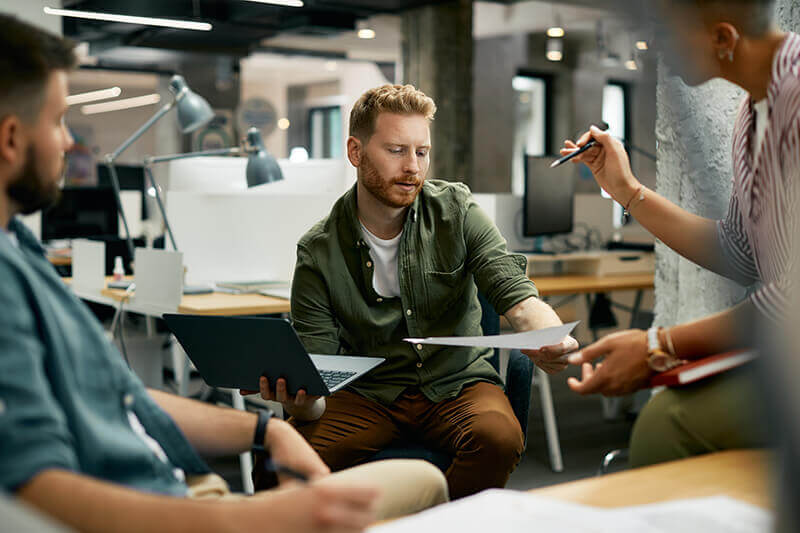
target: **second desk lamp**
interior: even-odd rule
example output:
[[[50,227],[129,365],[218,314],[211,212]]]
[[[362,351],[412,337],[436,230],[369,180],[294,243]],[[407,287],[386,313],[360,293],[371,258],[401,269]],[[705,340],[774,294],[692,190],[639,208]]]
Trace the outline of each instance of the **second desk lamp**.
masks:
[[[259,130],[252,126],[248,131],[240,146],[220,149],[150,157],[144,160],[144,167],[151,186],[154,190],[156,200],[164,222],[166,231],[169,237],[172,246],[175,251],[179,250],[176,243],[157,184],[150,168],[153,164],[188,158],[212,156],[248,154],[248,159],[246,169],[246,178],[248,188],[284,179],[283,174],[277,162],[266,150]]]

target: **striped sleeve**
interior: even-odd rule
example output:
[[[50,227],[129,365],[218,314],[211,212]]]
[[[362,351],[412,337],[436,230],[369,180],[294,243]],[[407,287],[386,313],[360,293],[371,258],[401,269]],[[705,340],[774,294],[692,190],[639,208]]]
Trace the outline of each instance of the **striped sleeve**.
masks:
[[[775,244],[772,261],[782,265],[781,274],[777,280],[766,284],[751,296],[753,303],[762,314],[773,321],[784,320],[790,304],[790,297],[797,294],[796,280],[791,274],[798,272],[798,259],[800,240],[797,235],[800,230],[800,173],[800,111],[798,111],[782,133],[781,146],[781,169],[780,184],[782,191],[779,199],[780,203],[771,215],[775,217],[773,221]],[[794,109],[800,109],[800,105],[795,101]]]
[[[731,198],[726,218],[717,222],[717,230],[718,238],[726,260],[730,268],[729,273],[734,280],[743,285],[750,285],[760,280],[756,266],[752,249],[744,229],[744,223],[737,196],[735,191]]]

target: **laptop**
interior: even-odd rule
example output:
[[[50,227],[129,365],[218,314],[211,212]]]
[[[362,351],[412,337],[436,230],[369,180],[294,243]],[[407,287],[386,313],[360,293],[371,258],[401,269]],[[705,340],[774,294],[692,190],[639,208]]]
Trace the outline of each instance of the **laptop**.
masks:
[[[259,377],[265,375],[273,385],[279,377],[287,380],[287,392],[294,395],[301,389],[314,396],[327,396],[343,388],[383,362],[384,358],[376,357],[308,354],[288,320],[276,318],[215,316],[180,314],[164,314],[163,319],[209,386],[239,389],[259,390]]]

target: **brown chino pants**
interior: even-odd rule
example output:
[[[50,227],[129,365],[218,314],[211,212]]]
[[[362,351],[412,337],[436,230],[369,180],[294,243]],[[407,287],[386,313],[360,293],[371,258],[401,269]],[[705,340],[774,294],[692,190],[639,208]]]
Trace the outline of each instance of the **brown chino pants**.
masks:
[[[328,398],[326,411],[320,419],[310,422],[291,421],[333,471],[341,470],[363,462],[379,451],[401,441],[412,439],[433,449],[440,450],[452,456],[454,460],[446,473],[451,499],[460,498],[486,489],[503,487],[521,458],[524,441],[519,423],[506,396],[500,387],[486,382],[480,382],[466,386],[456,398],[436,403],[429,400],[417,389],[407,389],[393,404],[386,406],[349,391],[339,391]]]

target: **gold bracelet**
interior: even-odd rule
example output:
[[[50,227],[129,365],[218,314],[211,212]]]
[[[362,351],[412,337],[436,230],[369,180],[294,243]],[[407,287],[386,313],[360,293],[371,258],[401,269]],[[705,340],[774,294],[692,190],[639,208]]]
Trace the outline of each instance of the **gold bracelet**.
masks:
[[[634,194],[625,205],[624,207],[626,211],[629,211],[631,204],[634,200],[640,193],[644,187],[640,185]]]
[[[629,213],[635,207],[645,200],[644,192],[647,187],[641,186],[637,191],[636,195],[631,200],[628,207],[626,209]]]
[[[669,328],[662,328],[664,333],[664,337],[666,342],[667,352],[674,357],[676,356],[676,352]]]

